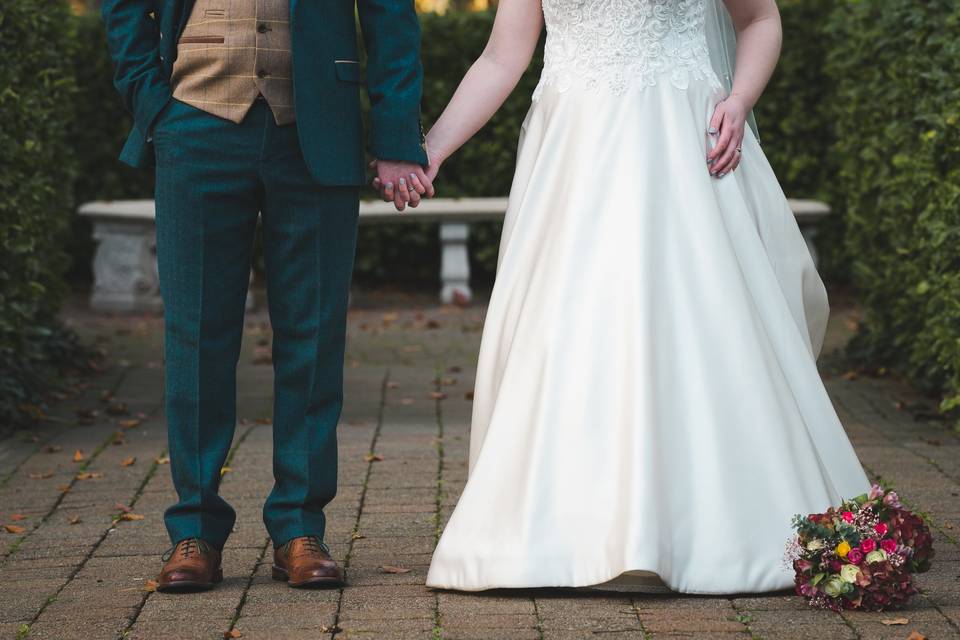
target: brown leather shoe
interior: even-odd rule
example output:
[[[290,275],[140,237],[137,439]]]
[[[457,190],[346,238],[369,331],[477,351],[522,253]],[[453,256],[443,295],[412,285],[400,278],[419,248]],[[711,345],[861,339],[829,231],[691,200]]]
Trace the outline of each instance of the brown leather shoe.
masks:
[[[165,564],[158,578],[156,590],[163,592],[181,592],[209,590],[223,579],[220,552],[208,543],[198,538],[191,538],[180,541],[164,558]]]
[[[297,588],[307,587],[322,588],[338,587],[343,585],[342,573],[337,563],[330,557],[328,547],[316,535],[295,538],[274,550],[273,579],[287,582],[289,586]]]

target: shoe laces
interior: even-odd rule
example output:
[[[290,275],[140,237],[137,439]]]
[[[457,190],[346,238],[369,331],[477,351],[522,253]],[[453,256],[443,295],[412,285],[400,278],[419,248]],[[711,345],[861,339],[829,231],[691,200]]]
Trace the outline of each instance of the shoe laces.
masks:
[[[325,544],[319,536],[302,536],[304,553],[311,555],[319,555],[321,551],[329,556],[330,552],[329,547]],[[283,545],[283,551],[288,553],[290,546],[296,539],[289,541]]]
[[[181,541],[165,553],[161,559],[165,562],[169,561],[179,550],[180,557],[186,559],[195,554],[204,555],[210,552],[210,545],[204,541],[198,538],[190,538]]]

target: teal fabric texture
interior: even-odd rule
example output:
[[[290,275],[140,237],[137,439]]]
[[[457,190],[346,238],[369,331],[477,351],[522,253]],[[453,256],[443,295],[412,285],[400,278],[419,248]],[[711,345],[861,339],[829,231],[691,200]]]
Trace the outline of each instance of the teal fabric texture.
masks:
[[[361,78],[358,72],[359,51],[356,26],[358,16],[367,57],[367,89],[371,102],[369,152],[380,159],[427,163],[420,117],[423,71],[419,56],[420,28],[412,0],[291,0],[291,27],[297,128],[304,158],[315,181],[325,185],[360,186],[366,181],[360,94]],[[190,13],[194,0],[103,0],[101,6],[110,51],[116,65],[114,81],[135,122],[120,159],[135,167],[148,167],[153,160],[152,129],[157,116],[171,101],[170,77],[177,54],[177,42]]]
[[[296,125],[277,126],[265,101],[259,99],[239,126],[173,99],[157,119],[154,130],[157,165],[156,209],[158,263],[165,310],[165,388],[171,471],[179,499],[164,515],[172,542],[195,536],[222,548],[233,527],[236,513],[218,493],[222,467],[228,454],[236,424],[236,367],[240,352],[246,298],[258,217],[262,228],[269,311],[273,330],[274,398],[273,420],[275,485],[264,506],[264,520],[270,537],[278,545],[301,535],[325,535],[324,507],[336,495],[337,465],[336,427],[341,412],[346,314],[355,249],[359,195],[357,186],[320,186],[309,172],[301,150]]]

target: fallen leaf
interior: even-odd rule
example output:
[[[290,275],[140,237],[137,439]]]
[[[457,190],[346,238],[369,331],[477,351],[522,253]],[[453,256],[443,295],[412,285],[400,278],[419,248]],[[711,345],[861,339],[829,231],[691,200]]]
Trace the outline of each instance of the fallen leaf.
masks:
[[[68,521],[70,525],[74,525],[78,524],[82,522],[81,517],[77,515],[73,515],[68,518]]]
[[[30,473],[28,478],[35,479],[49,479],[54,475],[52,471],[48,471],[41,473]]]
[[[926,636],[914,630],[910,634],[907,638],[907,640],[926,640]]]
[[[411,398],[404,398],[400,400],[401,405],[408,406],[414,404],[414,400]]]
[[[122,431],[118,431],[113,434],[112,444],[117,445],[121,445],[126,444],[125,435]]]
[[[447,370],[448,373],[459,373],[462,371],[462,367],[455,365],[454,366],[450,366]]]
[[[431,399],[436,400],[442,400],[447,398],[447,393],[435,391],[430,394]]]
[[[394,322],[399,319],[399,314],[395,312],[392,312],[383,314],[382,319],[385,324],[389,324]]]
[[[81,462],[85,460],[84,454],[83,454],[82,450],[78,449],[74,452],[73,457],[73,459],[72,457],[73,462]]]
[[[119,420],[117,423],[121,428],[126,430],[134,428],[142,424],[143,420],[135,418],[133,419],[127,419]]]
[[[369,453],[365,455],[365,462],[376,462],[384,460],[384,456],[380,454],[375,454]]]
[[[77,417],[82,421],[94,421],[99,415],[99,411],[91,408],[86,408],[84,409],[78,409],[76,412]]]
[[[16,521],[21,521],[27,519],[27,516],[17,513],[10,515],[11,520]]]
[[[381,567],[382,573],[393,574],[404,574],[412,571],[412,569],[389,565],[385,565]]]
[[[131,507],[119,502],[115,502],[115,508],[123,513],[129,513],[133,511]]]
[[[443,386],[452,386],[457,384],[457,379],[455,378],[447,377],[449,378],[444,378],[440,380],[440,384]]]
[[[117,402],[109,405],[106,410],[106,413],[113,416],[126,415],[130,412],[129,411],[127,404],[122,402]]]
[[[466,400],[471,401],[474,399],[474,392],[472,391],[467,391],[464,396]]]
[[[234,639],[242,637],[242,633],[237,629],[235,628],[223,633],[223,637],[226,639]]]
[[[365,535],[359,532],[354,531],[351,535],[351,539],[354,540],[364,539]]]
[[[50,454],[55,453],[62,451],[62,446],[49,445],[44,448],[45,452]]]
[[[120,515],[119,519],[125,521],[137,521],[144,520],[145,516],[139,514],[131,513],[124,513]]]
[[[155,459],[155,463],[158,465],[165,465],[170,463],[170,459],[169,456],[163,456]]]
[[[4,528],[8,533],[17,535],[18,534],[23,534],[26,530],[25,528],[17,525],[5,524]]]
[[[341,633],[344,630],[339,625],[335,624],[330,626],[325,626],[319,629],[320,633],[324,634],[328,633],[337,634]]]
[[[58,490],[62,493],[64,494],[68,493],[71,489],[71,485],[67,484],[62,484],[58,486]]]
[[[152,579],[146,581],[143,591],[147,592],[155,592],[157,587],[157,581]]]
[[[272,350],[268,347],[256,347],[252,364],[257,365],[267,365],[272,364]]]
[[[226,466],[225,466],[221,468],[220,472],[220,476],[222,477],[226,474],[231,472],[233,468]]]
[[[128,457],[121,461],[121,466],[126,467],[133,466],[136,462],[137,458],[135,457]]]
[[[859,373],[853,370],[849,370],[842,375],[843,379],[850,381],[857,380],[859,377]]]
[[[905,625],[909,623],[909,618],[902,618],[882,619],[881,624],[888,626]]]
[[[104,474],[97,472],[83,472],[76,475],[76,479],[81,481],[85,480],[102,478]]]
[[[396,389],[400,387],[400,384],[396,382],[388,382],[386,386],[387,386],[388,389]]]

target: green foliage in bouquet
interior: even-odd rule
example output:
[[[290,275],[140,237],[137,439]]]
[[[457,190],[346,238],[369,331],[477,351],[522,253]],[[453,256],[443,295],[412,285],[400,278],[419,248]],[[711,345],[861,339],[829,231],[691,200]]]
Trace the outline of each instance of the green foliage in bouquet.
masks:
[[[31,404],[54,372],[77,350],[74,337],[57,323],[57,314],[63,294],[62,273],[68,261],[62,245],[73,208],[72,182],[76,175],[76,158],[70,134],[76,93],[72,63],[74,37],[72,18],[64,2],[57,0],[5,0],[0,6],[0,175],[0,425],[8,425],[35,411]]]
[[[831,154],[840,161],[837,182],[839,203],[846,212],[848,252],[853,264],[853,278],[867,313],[852,351],[864,362],[897,368],[930,390],[944,394],[943,410],[960,407],[960,144],[960,4],[952,0],[890,0],[882,3],[850,1],[838,4],[831,21],[833,47],[827,65],[836,85],[835,106],[837,141]]]

